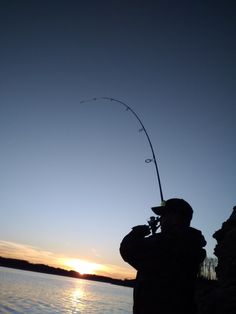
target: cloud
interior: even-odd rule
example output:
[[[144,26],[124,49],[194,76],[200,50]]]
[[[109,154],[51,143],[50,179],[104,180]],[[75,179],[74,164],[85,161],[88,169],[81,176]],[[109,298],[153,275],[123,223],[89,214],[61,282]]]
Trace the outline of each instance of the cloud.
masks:
[[[57,256],[53,253],[49,251],[46,251],[36,247],[24,244],[15,243],[15,242],[4,241],[0,241],[0,255],[4,257],[21,259],[26,260],[33,263],[45,263],[55,265],[55,261],[57,260],[58,256]]]
[[[100,259],[101,256],[99,252],[98,253],[97,249],[93,248],[91,250],[92,252],[95,257],[99,257]]]

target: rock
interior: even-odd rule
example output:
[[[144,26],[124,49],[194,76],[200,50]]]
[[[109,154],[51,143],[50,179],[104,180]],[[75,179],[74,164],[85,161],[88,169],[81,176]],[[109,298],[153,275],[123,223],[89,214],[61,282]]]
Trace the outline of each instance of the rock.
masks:
[[[223,223],[221,228],[212,235],[217,240],[217,244],[215,248],[214,253],[218,259],[218,264],[216,268],[216,273],[218,281],[215,287],[211,290],[207,292],[199,305],[199,314],[236,314],[236,206],[235,206],[231,215],[228,220]]]

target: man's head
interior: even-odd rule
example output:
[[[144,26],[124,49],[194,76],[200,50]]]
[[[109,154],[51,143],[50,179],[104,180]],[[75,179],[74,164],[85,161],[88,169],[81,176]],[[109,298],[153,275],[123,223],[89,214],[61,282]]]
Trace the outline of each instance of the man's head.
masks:
[[[162,231],[175,228],[176,229],[185,227],[189,226],[192,218],[193,213],[193,209],[192,208],[185,200],[177,198],[173,198],[163,202],[163,206],[153,207],[152,208],[153,212],[158,215],[160,216],[160,222]]]

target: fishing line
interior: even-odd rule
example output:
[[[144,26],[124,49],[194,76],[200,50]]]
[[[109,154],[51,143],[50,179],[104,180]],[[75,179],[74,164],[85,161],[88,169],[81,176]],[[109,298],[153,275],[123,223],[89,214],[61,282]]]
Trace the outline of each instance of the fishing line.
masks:
[[[89,100],[84,100],[80,101],[81,105],[83,103],[95,101],[100,100],[105,100],[118,103],[119,104],[126,108],[126,111],[130,111],[135,117],[137,119],[141,126],[141,129],[139,129],[139,132],[144,132],[148,141],[149,145],[151,149],[152,154],[152,158],[150,159],[146,159],[145,162],[147,163],[154,162],[157,178],[159,189],[161,201],[163,203],[164,201],[161,183],[159,171],[155,155],[154,149],[147,131],[143,123],[140,118],[134,110],[128,105],[124,102],[110,97],[96,97],[98,98],[87,99]]]

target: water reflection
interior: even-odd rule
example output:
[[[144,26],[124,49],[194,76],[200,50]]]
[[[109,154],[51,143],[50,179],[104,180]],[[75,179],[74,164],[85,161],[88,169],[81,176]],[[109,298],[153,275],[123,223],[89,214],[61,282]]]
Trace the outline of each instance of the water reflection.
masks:
[[[86,306],[86,303],[83,301],[87,299],[86,297],[86,293],[83,285],[78,286],[80,287],[74,287],[76,288],[72,291],[72,295],[71,297],[73,305],[72,305],[74,309],[80,312],[80,311],[85,310]],[[75,311],[74,313],[76,313]]]
[[[133,311],[131,309],[132,301],[132,289],[110,285],[103,283],[79,279],[69,278],[23,271],[0,268],[0,313],[7,313],[56,314],[107,314],[114,313],[112,314],[124,313],[129,314]]]

